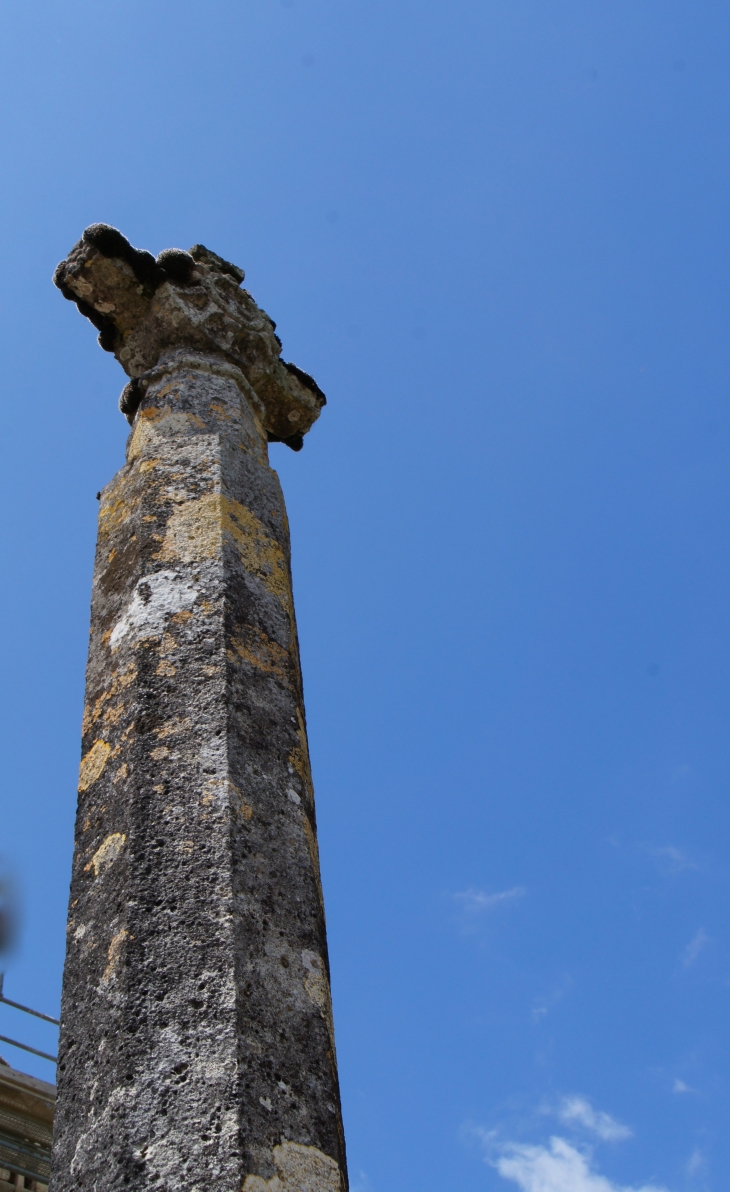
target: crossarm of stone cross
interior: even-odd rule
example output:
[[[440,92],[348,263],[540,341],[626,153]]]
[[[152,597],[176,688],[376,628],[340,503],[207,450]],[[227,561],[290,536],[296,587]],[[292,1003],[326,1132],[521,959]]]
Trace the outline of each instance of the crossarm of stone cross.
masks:
[[[188,252],[169,248],[157,256],[134,248],[118,230],[106,224],[92,224],[55,271],[54,283],[99,330],[99,344],[114,354],[132,380],[123,393],[119,404],[131,423],[144,392],[145,377],[162,359],[176,348],[223,358],[242,372],[258,399],[261,421],[270,441],[284,441],[296,451],[327,400],[315,381],[298,367],[280,360],[281,344],[273,322],[241,285],[245,272],[199,244]]]

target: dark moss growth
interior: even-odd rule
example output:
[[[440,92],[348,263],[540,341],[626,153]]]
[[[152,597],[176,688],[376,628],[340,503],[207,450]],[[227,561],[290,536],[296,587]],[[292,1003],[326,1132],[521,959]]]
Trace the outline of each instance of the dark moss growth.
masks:
[[[188,283],[196,263],[192,256],[183,250],[175,248],[169,248],[161,252],[156,259],[156,263],[170,281],[182,284]]]
[[[125,260],[129,253],[134,251],[130,243],[119,230],[110,225],[102,223],[96,223],[87,227],[82,235],[82,239],[93,246],[106,257],[118,257]]]
[[[232,277],[239,285],[246,279],[244,270],[216,254],[201,244],[196,244],[190,249],[190,253],[196,262],[204,264]]]
[[[128,263],[141,283],[153,290],[165,279],[165,274],[158,266],[153,255],[145,250],[139,250],[133,247],[123,234],[111,225],[97,223],[89,226],[84,232],[82,238],[85,242],[90,244],[105,257],[121,259]]]
[[[113,323],[109,322],[101,329],[97,338],[100,346],[105,351],[113,353],[117,346],[120,338],[118,330]]]
[[[294,451],[300,451],[304,444],[303,434],[299,433],[283,438],[268,431],[267,436],[267,442],[280,442],[286,445]]]
[[[67,263],[65,259],[57,265],[53,275],[53,283],[61,292],[64,298],[70,301],[77,302],[76,296],[65,283]]]
[[[144,395],[143,387],[139,378],[134,378],[123,388],[119,401],[119,409],[125,416],[130,425],[134,423],[134,418]]]
[[[165,279],[164,275],[160,270],[153,255],[145,250],[133,250],[127,259],[139,281],[153,290]]]

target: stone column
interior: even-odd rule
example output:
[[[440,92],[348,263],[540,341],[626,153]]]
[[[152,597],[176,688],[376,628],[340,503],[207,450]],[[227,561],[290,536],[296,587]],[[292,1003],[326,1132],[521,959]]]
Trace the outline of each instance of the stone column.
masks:
[[[132,425],[126,464],[101,494],[59,1055],[52,1192],[345,1192],[347,1185],[314,811],[291,584],[287,517],[278,478],[268,463],[267,440],[283,440],[297,450],[325,400],[311,377],[282,361],[275,326],[240,285],[244,273],[201,246],[152,256],[134,249],[113,227],[93,224],[55,273],[58,288],[98,327],[101,346],[113,352],[131,378],[119,403]]]

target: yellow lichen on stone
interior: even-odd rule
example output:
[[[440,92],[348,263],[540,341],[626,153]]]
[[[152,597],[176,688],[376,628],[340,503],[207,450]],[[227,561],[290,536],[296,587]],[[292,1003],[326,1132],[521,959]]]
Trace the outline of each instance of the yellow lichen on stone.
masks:
[[[162,560],[191,563],[218,556],[222,549],[224,535],[230,537],[236,546],[245,569],[255,576],[290,610],[292,601],[288,571],[283,551],[278,542],[269,536],[263,524],[242,504],[219,493],[209,493],[199,498],[187,501],[172,513],[168,520],[163,545],[157,557]]]
[[[242,636],[235,636],[231,638],[231,649],[228,653],[229,661],[235,661],[236,657],[248,662],[262,671],[275,674],[282,679],[286,679],[286,667],[288,660],[288,652],[264,633],[253,627],[245,627]]]
[[[191,721],[189,717],[182,718],[178,717],[165,722],[153,731],[161,739],[181,732],[191,727]]]
[[[320,957],[309,951],[302,952],[303,962],[308,974],[304,982],[305,989],[310,999],[324,1015],[329,1008],[330,1000],[329,987],[323,965]]]
[[[273,1148],[272,1154],[277,1174],[267,1180],[259,1176],[249,1174],[243,1182],[241,1192],[342,1192],[343,1183],[340,1168],[336,1161],[317,1148],[285,1140]]]
[[[126,710],[124,704],[119,704],[114,707],[107,708],[102,717],[102,724],[106,727],[113,726],[119,723]]]
[[[324,897],[321,882],[321,877],[320,864],[317,839],[307,814],[304,812],[302,816],[302,824],[312,863],[316,885],[321,906],[324,912]]]
[[[220,553],[222,545],[222,519],[221,498],[219,494],[208,494],[197,499],[186,502],[173,512],[168,520],[163,544],[158,557],[164,560],[177,560],[190,563],[214,557]]]
[[[308,974],[304,981],[304,988],[310,1000],[318,1009],[327,1026],[333,1054],[335,1054],[334,1026],[330,987],[322,959],[316,953],[306,950],[302,954],[302,961]]]
[[[102,503],[99,511],[98,530],[100,540],[119,529],[132,515],[138,502],[138,497],[132,495],[131,499],[122,494]]]
[[[111,700],[121,691],[130,686],[136,677],[137,671],[135,664],[130,664],[126,669],[114,672],[110,685],[94,702],[93,708],[85,707],[82,727],[82,731],[85,735],[94,723],[103,715],[106,704]]]
[[[161,409],[153,407],[140,411],[137,416],[135,428],[127,449],[127,458],[130,463],[143,454],[145,448],[153,437],[152,424],[169,411],[169,407]]]
[[[317,838],[307,815],[303,812],[303,828],[305,836],[317,879],[319,882],[320,864]]]
[[[187,431],[193,426],[204,430],[205,424],[197,415],[173,410],[168,406],[150,407],[139,412],[127,452],[127,459],[130,464],[145,454],[150,445],[159,441],[159,437]],[[168,393],[164,391],[158,395],[158,400]]]
[[[314,801],[314,793],[305,723],[300,709],[298,706],[296,710],[297,720],[297,733],[300,743],[293,749],[288,758],[288,762],[295,770],[303,782],[310,801]]]
[[[80,767],[78,789],[80,793],[86,791],[101,775],[111,752],[111,745],[99,738],[93,745],[81,761]]]
[[[220,806],[227,802],[231,808],[240,810],[245,819],[250,819],[253,814],[253,809],[244,801],[240,788],[229,778],[211,778],[206,781],[203,795],[200,801],[202,805],[208,807],[217,802]]]
[[[112,865],[119,857],[126,841],[126,835],[122,833],[113,833],[105,839],[92,858],[90,865],[94,870],[95,876]]]
[[[124,942],[128,935],[127,929],[123,929],[114,935],[110,943],[107,954],[107,958],[108,962],[102,978],[103,983],[107,983],[113,978],[120,959]]]
[[[225,530],[233,539],[238,549],[241,560],[246,570],[256,575],[287,609],[291,610],[292,598],[288,570],[283,550],[277,541],[269,536],[263,524],[245,506],[234,500],[222,497]]]

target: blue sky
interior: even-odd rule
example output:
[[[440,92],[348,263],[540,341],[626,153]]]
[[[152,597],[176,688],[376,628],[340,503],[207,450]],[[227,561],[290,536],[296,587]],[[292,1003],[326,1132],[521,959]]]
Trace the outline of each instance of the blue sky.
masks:
[[[315,375],[330,401],[301,454],[271,448],[287,496],[328,915],[338,1047],[352,1182],[356,1192],[721,1192],[727,1186],[730,951],[728,912],[730,410],[728,406],[729,8],[715,0],[450,0],[105,0],[5,5],[0,53],[2,437],[2,586],[0,590],[2,853],[21,893],[22,940],[7,965],[6,993],[54,1014],[59,1002],[98,490],[122,463],[126,424],[115,405],[125,377],[49,278],[86,224],[105,220],[150,251],[201,242],[246,268],[248,288],[277,322],[287,357]],[[0,1006],[0,1030],[52,1050],[53,1030]],[[2,1046],[6,1058],[48,1078],[49,1065]]]

